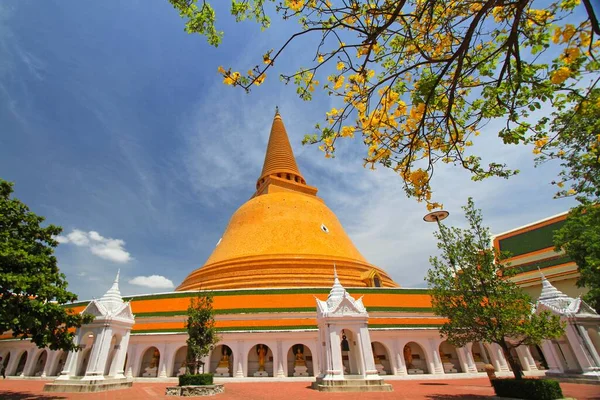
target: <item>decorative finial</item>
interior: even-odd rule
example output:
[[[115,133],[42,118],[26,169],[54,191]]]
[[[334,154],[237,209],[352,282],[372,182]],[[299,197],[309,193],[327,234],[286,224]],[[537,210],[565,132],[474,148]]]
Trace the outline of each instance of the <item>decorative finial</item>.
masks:
[[[119,268],[114,282],[117,283],[119,282],[120,270]]]
[[[276,106],[275,111],[275,115],[279,115],[279,108],[280,107]]]
[[[336,269],[336,265],[334,262],[334,279],[337,279],[338,278]]]

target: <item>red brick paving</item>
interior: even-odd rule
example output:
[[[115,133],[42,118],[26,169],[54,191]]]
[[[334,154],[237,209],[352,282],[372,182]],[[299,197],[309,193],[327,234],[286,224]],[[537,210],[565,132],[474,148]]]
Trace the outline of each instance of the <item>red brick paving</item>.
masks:
[[[315,398],[326,399],[362,400],[389,399],[430,400],[448,400],[465,399],[469,400],[488,399],[494,395],[487,379],[477,379],[460,380],[429,380],[417,381],[411,380],[387,381],[394,386],[394,392],[388,393],[325,393],[314,391],[309,388],[310,382],[277,382],[225,383],[225,393],[214,397],[217,400],[245,399],[243,400],[286,400]],[[61,399],[88,400],[134,400],[168,398],[164,395],[166,387],[174,385],[169,383],[157,383],[135,382],[132,388],[123,390],[89,394],[76,394],[44,393],[42,389],[45,382],[36,380],[22,380],[10,379],[0,381],[0,400],[57,400]],[[600,385],[585,385],[561,383],[565,397],[573,397],[579,400],[600,400]]]

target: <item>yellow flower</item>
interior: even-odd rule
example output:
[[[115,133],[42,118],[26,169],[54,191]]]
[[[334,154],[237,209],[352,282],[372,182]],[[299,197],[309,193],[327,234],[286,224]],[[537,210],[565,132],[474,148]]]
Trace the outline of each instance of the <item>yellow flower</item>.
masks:
[[[573,189],[569,189],[567,192],[568,195],[572,195],[576,194],[576,191]]]
[[[566,62],[568,64],[572,63],[580,56],[580,52],[579,48],[575,47],[566,48],[563,54],[560,58]]]
[[[552,73],[551,78],[551,82],[554,84],[560,84],[564,82],[565,80],[569,78],[571,72],[569,68],[565,67],[562,67]]]
[[[561,29],[560,27],[557,27],[554,31],[552,38],[553,43],[557,44],[560,42],[561,34],[562,34]]]
[[[266,77],[266,75],[267,74],[263,73],[255,79],[253,83],[257,86],[260,86],[264,81]]]
[[[285,2],[286,6],[293,10],[297,12],[301,10],[304,6],[304,0],[286,0]]]
[[[321,55],[319,55],[318,58],[318,62],[321,63],[324,61],[324,57]]]
[[[263,55],[263,60],[264,64],[268,64],[267,65],[272,63],[272,60],[270,58],[270,54],[268,53]]]
[[[234,72],[225,77],[225,78],[223,82],[224,83],[228,85],[235,85],[240,76],[240,73],[238,72]]]
[[[337,70],[343,70],[345,66],[345,64],[344,63],[340,61],[339,63],[338,61],[336,68],[337,66]]]
[[[344,76],[342,75],[337,78],[334,84],[334,90],[336,90],[340,89],[344,82]]]
[[[352,126],[344,126],[341,130],[340,135],[343,137],[353,137],[355,128]]]
[[[218,72],[222,74],[225,74],[226,70],[225,72],[225,69],[221,66],[218,67]]]

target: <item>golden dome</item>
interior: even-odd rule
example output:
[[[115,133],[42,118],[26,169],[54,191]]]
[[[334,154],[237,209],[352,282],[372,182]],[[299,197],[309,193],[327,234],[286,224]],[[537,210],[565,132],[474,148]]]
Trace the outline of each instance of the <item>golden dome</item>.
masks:
[[[262,174],[257,183],[257,190],[253,197],[234,213],[221,239],[204,266],[191,273],[176,290],[255,288],[264,287],[330,287],[332,283],[333,264],[336,263],[339,279],[345,287],[362,287],[371,286],[398,287],[384,271],[368,263],[353,244],[335,215],[316,194],[317,189],[306,184],[297,167],[281,117],[277,113],[274,120]]]

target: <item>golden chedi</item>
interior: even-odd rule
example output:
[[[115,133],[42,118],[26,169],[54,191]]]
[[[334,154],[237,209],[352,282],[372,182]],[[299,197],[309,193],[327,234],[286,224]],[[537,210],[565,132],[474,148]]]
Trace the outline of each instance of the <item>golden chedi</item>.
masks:
[[[221,239],[204,266],[192,272],[177,289],[178,290],[303,287],[330,287],[334,262],[341,282],[346,287],[394,287],[398,286],[384,271],[368,263],[353,244],[335,215],[316,194],[318,189],[308,185],[299,170],[281,117],[277,111],[273,122],[262,172],[256,184],[256,193],[234,213]]]

